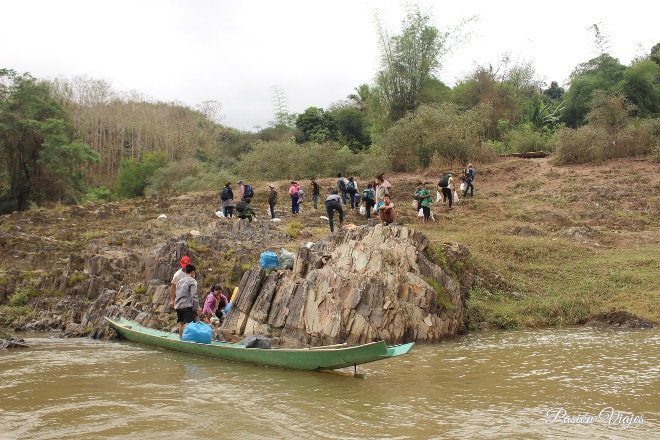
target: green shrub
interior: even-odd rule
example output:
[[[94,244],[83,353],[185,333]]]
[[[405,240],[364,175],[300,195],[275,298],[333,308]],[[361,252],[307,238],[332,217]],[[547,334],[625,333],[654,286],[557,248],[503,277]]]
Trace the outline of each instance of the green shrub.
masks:
[[[456,306],[452,302],[448,291],[436,280],[430,277],[426,277],[425,280],[434,290],[436,293],[436,304],[441,308],[452,310],[456,310]]]
[[[304,227],[304,225],[300,222],[295,220],[290,222],[289,222],[286,227],[286,231],[288,235],[292,238],[296,238],[300,232]]]
[[[103,186],[98,187],[90,188],[85,195],[82,201],[84,203],[109,202],[113,199],[111,190]]]
[[[606,152],[606,158],[613,158],[632,157],[652,154],[653,150],[660,146],[660,119],[653,120],[635,120],[635,122],[626,126],[616,135],[615,140],[608,148]]]
[[[235,181],[236,177],[227,170],[218,171],[217,167],[213,163],[203,162],[192,158],[177,162],[173,162],[156,170],[147,180],[147,185],[145,189],[145,195],[150,196],[168,194],[181,194],[189,192],[213,190],[219,191],[226,183]]]
[[[543,135],[539,132],[534,130],[532,124],[522,124],[506,134],[505,139],[509,146],[509,150],[514,152],[521,153],[539,151],[548,151],[547,141]]]
[[[11,327],[13,322],[18,318],[22,316],[32,316],[32,312],[25,306],[0,306],[0,327]]]
[[[19,307],[26,306],[30,297],[30,292],[26,289],[20,289],[16,291],[15,290],[14,294],[9,297],[9,302],[10,306],[15,307]]]
[[[603,127],[584,126],[577,129],[565,128],[560,129],[555,135],[554,141],[555,143],[555,164],[559,165],[591,163],[601,163],[605,157],[605,151],[607,147],[612,141],[608,133]]]
[[[137,161],[133,159],[125,159],[121,161],[118,175],[115,183],[116,187],[116,193],[119,197],[130,198],[144,196],[148,179],[159,169],[165,166],[167,162],[167,155],[163,150],[150,153],[146,153],[141,161]]]

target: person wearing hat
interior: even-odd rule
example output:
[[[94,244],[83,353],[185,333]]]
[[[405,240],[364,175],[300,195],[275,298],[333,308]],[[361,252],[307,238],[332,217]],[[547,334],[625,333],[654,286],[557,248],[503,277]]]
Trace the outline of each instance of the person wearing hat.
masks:
[[[176,285],[175,303],[174,307],[177,314],[177,320],[180,340],[186,325],[191,322],[196,322],[198,317],[199,301],[197,293],[196,269],[194,265],[188,264],[185,268],[185,276],[180,279]]]
[[[180,260],[180,268],[175,273],[172,279],[170,287],[170,297],[169,306],[171,310],[174,310],[176,287],[177,283],[185,276],[185,267],[191,263],[191,259],[187,256],[183,256]]]
[[[268,201],[271,218],[271,219],[275,219],[275,206],[277,202],[277,195],[278,195],[274,185],[273,183],[269,184],[270,191]]]
[[[299,196],[300,188],[299,184],[295,181],[291,181],[291,184],[288,192],[291,197],[291,211],[293,216],[298,216],[299,212]]]

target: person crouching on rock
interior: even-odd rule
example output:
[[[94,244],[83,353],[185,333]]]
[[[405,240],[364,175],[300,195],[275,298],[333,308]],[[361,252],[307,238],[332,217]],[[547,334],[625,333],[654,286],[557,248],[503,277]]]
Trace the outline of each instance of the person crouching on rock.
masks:
[[[203,313],[205,322],[209,323],[214,315],[218,317],[219,321],[222,321],[221,306],[223,310],[227,302],[226,297],[222,293],[222,288],[216,283],[206,297],[202,312]],[[218,316],[218,311],[220,311],[220,316]]]
[[[395,210],[394,205],[391,201],[389,196],[385,196],[383,203],[378,210],[378,214],[382,225],[386,226],[390,224],[396,224],[396,214]]]
[[[343,225],[344,214],[342,206],[342,199],[339,195],[337,190],[333,190],[329,196],[325,199],[326,212],[328,217],[329,225],[331,233],[334,232],[334,213],[336,210],[339,214],[339,227],[341,228]]]
[[[247,198],[247,199],[236,204],[235,209],[236,207],[236,216],[240,219],[248,219],[249,222],[251,222],[254,216],[256,219],[256,213],[252,207],[250,203],[251,203],[251,198]]]

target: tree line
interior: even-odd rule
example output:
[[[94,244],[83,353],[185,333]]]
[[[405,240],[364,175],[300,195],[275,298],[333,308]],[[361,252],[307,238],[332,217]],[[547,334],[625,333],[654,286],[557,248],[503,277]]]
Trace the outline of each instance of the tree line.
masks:
[[[220,103],[209,100],[193,109],[179,103],[155,102],[140,95],[115,92],[106,81],[83,77],[45,81],[6,68],[0,70],[0,159],[5,166],[0,169],[0,214],[55,202],[72,203],[220,188],[225,182],[241,177],[251,179],[302,179],[314,176],[355,175],[369,177],[384,171],[413,171],[432,166],[493,160],[498,154],[543,150],[554,154],[558,163],[596,162],[615,157],[650,154],[660,159],[660,43],[627,67],[604,51],[573,69],[566,90],[555,81],[545,88],[530,63],[513,64],[504,56],[498,66],[480,66],[450,89],[438,79],[441,62],[455,33],[434,28],[430,15],[413,6],[407,11],[398,34],[377,26],[381,52],[380,69],[371,84],[358,84],[350,95],[326,109],[311,106],[300,114],[289,114],[284,93],[275,89],[274,122],[256,132],[243,132],[219,123]],[[596,39],[602,38],[596,27]]]

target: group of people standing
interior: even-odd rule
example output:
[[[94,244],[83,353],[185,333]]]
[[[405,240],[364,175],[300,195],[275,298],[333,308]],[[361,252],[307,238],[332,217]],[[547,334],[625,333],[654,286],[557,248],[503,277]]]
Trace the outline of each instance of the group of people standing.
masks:
[[[344,207],[350,202],[351,209],[356,209],[359,205],[361,200],[364,205],[365,214],[367,218],[371,218],[372,210],[376,212],[382,225],[396,224],[396,212],[393,204],[390,198],[390,194],[392,186],[383,174],[378,175],[373,182],[368,183],[360,195],[358,186],[356,181],[353,177],[345,178],[340,172],[337,176],[337,190],[333,190],[327,198],[325,202],[327,215],[329,220],[330,231],[334,233],[334,222],[333,220],[335,212],[339,214],[339,226],[342,227],[344,215]]]
[[[360,192],[356,179],[352,176],[347,178],[338,172],[337,177],[337,187],[325,200],[325,207],[329,223],[330,231],[334,232],[334,216],[338,214],[339,227],[343,227],[344,211],[349,205],[351,209],[359,208],[369,220],[374,213],[378,215],[378,219],[382,225],[396,224],[396,211],[391,198],[392,184],[386,179],[384,174],[379,175]],[[236,216],[250,220],[257,215],[250,204],[253,195],[252,187],[238,180],[241,201],[234,206],[231,183],[227,183],[221,192],[221,200],[224,217],[233,217],[236,209]],[[425,222],[432,218],[431,206],[434,201],[430,182],[419,181],[414,195],[415,203],[418,210],[418,221]],[[449,209],[453,209],[454,194],[457,190],[457,182],[451,172],[443,175],[437,185],[437,190],[441,195],[442,202],[449,205]],[[306,193],[297,181],[291,180],[288,192],[291,202],[291,213],[295,218],[300,212],[300,205],[304,200]],[[474,196],[473,180],[476,173],[471,163],[466,166],[461,177],[464,184],[462,197]],[[271,219],[276,219],[275,208],[278,202],[278,193],[274,184],[269,184],[268,206]],[[318,203],[320,195],[320,186],[313,176],[309,184],[309,191],[314,209],[318,209]],[[359,207],[362,201],[363,207]]]
[[[431,206],[433,199],[430,188],[430,182],[418,182],[414,197],[414,206],[419,210],[418,215],[418,222],[423,223],[428,221],[432,217]],[[454,202],[458,200],[457,187],[457,183],[455,178],[452,173],[447,173],[440,178],[437,184],[437,191],[441,194],[440,198],[449,209],[453,209]],[[474,196],[474,187],[473,182],[475,175],[475,169],[470,162],[463,171],[461,178],[462,182],[461,188],[464,199],[470,191],[470,196]]]

